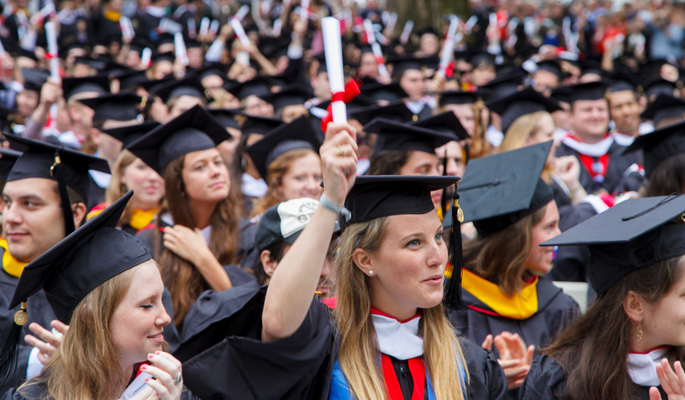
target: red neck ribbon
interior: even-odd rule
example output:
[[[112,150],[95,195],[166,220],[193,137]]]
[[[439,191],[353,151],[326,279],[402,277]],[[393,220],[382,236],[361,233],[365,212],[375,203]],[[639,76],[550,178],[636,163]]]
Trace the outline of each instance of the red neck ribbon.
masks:
[[[341,101],[346,104],[352,101],[356,96],[360,94],[360,90],[357,83],[354,79],[350,79],[345,86],[343,92],[337,92],[332,94],[331,101],[327,109],[327,113],[322,120],[320,127],[325,134],[328,123],[333,120],[332,111],[332,103],[337,101]]]
[[[426,374],[424,362],[421,357],[417,357],[408,360],[409,368],[414,384],[411,400],[423,400],[425,393],[425,384]],[[403,394],[395,371],[389,356],[385,354],[382,354],[382,370],[387,389],[391,400],[403,400]]]

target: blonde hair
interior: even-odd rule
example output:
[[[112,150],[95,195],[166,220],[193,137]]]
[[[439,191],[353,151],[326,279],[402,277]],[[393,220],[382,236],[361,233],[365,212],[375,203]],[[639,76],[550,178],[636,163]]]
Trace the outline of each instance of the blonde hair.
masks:
[[[55,354],[48,362],[39,376],[31,379],[19,388],[18,392],[22,394],[24,388],[34,385],[47,383],[47,394],[56,400],[78,399],[84,400],[116,399],[130,378],[122,371],[110,333],[110,325],[113,314],[127,292],[131,284],[135,268],[131,268],[106,281],[85,296],[75,308],[70,322],[70,326]]]
[[[508,129],[500,145],[495,150],[495,154],[526,147],[526,142],[537,133],[540,122],[546,116],[553,119],[552,115],[545,111],[539,111],[532,113],[523,115],[515,120]],[[552,165],[546,164],[541,174],[541,178],[547,183],[551,183],[551,176],[554,171]]]
[[[279,156],[269,165],[267,178],[265,179],[268,185],[268,189],[264,196],[258,199],[254,207],[250,218],[255,216],[261,214],[271,207],[286,200],[279,191],[279,188],[282,184],[283,177],[287,174],[294,162],[299,159],[313,154],[319,156],[313,150],[305,148],[302,148],[289,151]]]
[[[354,250],[358,248],[371,252],[378,250],[382,243],[387,218],[379,218],[371,221],[353,224],[347,227],[341,236],[339,250],[335,260],[337,304],[335,312],[335,317],[341,338],[339,361],[342,370],[348,382],[353,398],[361,400],[385,400],[389,398],[379,365],[380,353],[370,311],[371,303],[367,277],[353,261],[352,255]],[[468,371],[463,354],[453,327],[445,315],[442,303],[432,308],[424,309],[420,325],[420,331],[424,341],[424,362],[435,392],[436,398],[442,400],[465,400],[465,388],[469,379]]]

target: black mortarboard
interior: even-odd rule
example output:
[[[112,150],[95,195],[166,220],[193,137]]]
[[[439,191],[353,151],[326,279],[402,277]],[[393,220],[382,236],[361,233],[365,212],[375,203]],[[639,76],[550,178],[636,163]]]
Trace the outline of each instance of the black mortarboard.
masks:
[[[521,116],[535,112],[544,111],[551,113],[562,109],[556,101],[544,96],[530,87],[523,90],[504,97],[499,97],[493,100],[486,102],[486,106],[492,111],[500,115],[502,119],[502,130],[505,134],[513,122]]]
[[[683,216],[685,209],[685,196],[678,195],[663,197],[652,197],[633,199],[622,202],[599,214],[573,227],[554,238],[543,243],[543,246],[588,245],[590,252],[589,264],[586,268],[589,280],[594,290],[600,295],[607,291],[610,287],[632,272],[651,265],[657,262],[685,255],[685,228]]]
[[[201,80],[207,77],[212,76],[219,76],[222,80],[227,81],[228,79],[227,72],[225,72],[223,65],[219,64],[211,65],[206,66],[195,72],[199,79]]]
[[[642,149],[644,154],[644,163],[645,173],[648,178],[658,165],[670,157],[685,152],[685,121],[683,121],[660,128],[650,133],[642,135],[636,137],[632,144],[625,150],[626,153],[636,151]]]
[[[164,124],[157,127],[126,147],[130,151],[141,159],[163,177],[164,171],[170,162],[179,157],[188,153],[210,149],[231,137],[224,127],[220,124],[199,104]]]
[[[677,87],[675,83],[669,81],[662,78],[658,78],[648,82],[645,86],[645,94],[649,97],[660,94],[667,94],[673,96],[674,91]]]
[[[155,121],[147,121],[142,123],[130,126],[108,129],[101,129],[101,132],[110,136],[122,142],[124,147],[125,147],[137,140],[152,130],[160,125],[160,123]]]
[[[261,140],[246,148],[245,150],[253,161],[262,178],[267,179],[269,165],[277,158],[283,154],[296,149],[310,149],[317,153],[321,144],[316,135],[309,120],[306,117],[302,116],[287,124],[282,124],[266,134]]]
[[[141,97],[131,93],[122,92],[117,94],[110,94],[88,99],[84,99],[79,101],[95,111],[93,118],[94,123],[107,120],[124,121],[136,120],[141,112],[140,108],[142,100]]]
[[[0,379],[5,380],[16,368],[18,347],[23,323],[27,323],[26,301],[41,289],[45,292],[48,303],[54,312],[57,319],[66,324],[70,324],[73,313],[80,302],[93,290],[110,279],[152,258],[145,245],[136,238],[116,228],[120,218],[134,192],[130,191],[83,226],[70,234],[25,267],[18,281],[9,307],[10,311],[21,303],[21,310],[16,313],[9,336],[0,356],[1,364]]]
[[[552,73],[557,76],[559,80],[563,79],[564,75],[562,71],[561,65],[557,61],[553,60],[545,60],[537,63],[538,70],[546,71]]]
[[[487,53],[481,52],[477,52],[472,54],[470,59],[470,63],[474,69],[481,67],[490,67],[494,68],[495,63],[491,55]]]
[[[377,133],[377,136],[374,148],[374,153],[390,150],[395,151],[399,150],[420,151],[432,154],[435,154],[435,149],[451,141],[461,140],[453,132],[445,133],[444,132],[425,128],[408,123],[398,122],[377,118],[364,126],[364,130],[369,133]]]
[[[190,96],[199,98],[206,101],[208,98],[205,93],[205,90],[200,81],[195,75],[190,77],[187,77],[181,80],[173,80],[157,87],[153,91],[155,95],[159,96],[165,103],[174,98],[182,96]]]
[[[457,139],[453,140],[462,140],[470,138],[469,134],[466,131],[461,124],[457,116],[451,111],[445,111],[443,113],[416,121],[411,123],[411,125],[444,133],[455,136]]]
[[[50,75],[49,72],[36,69],[32,69],[22,68],[21,71],[24,78],[24,90],[40,92],[43,85],[47,80]]]
[[[374,100],[385,100],[393,102],[410,96],[401,88],[401,86],[397,83],[384,84],[377,82],[365,84],[360,87],[361,95],[365,96]]]
[[[422,71],[425,69],[437,69],[439,61],[437,57],[425,57],[403,56],[388,57],[387,63],[393,65],[392,74],[393,78],[399,78],[406,70],[417,70]]]
[[[418,120],[418,115],[413,113],[403,102],[399,101],[385,106],[380,106],[374,105],[356,110],[350,114],[351,118],[357,120],[364,126],[376,118],[380,118],[400,122],[409,122]]]
[[[241,123],[240,128],[243,135],[256,134],[265,134],[270,131],[283,124],[284,123],[282,120],[270,118],[247,115],[243,114],[244,122]]]
[[[103,94],[109,92],[109,80],[107,76],[90,76],[92,77],[74,78],[63,78],[62,81],[63,96],[68,101],[73,96],[80,93],[89,92],[95,92],[99,94]]]
[[[259,76],[251,80],[237,84],[233,83],[228,84],[225,87],[226,90],[235,96],[241,101],[251,95],[262,96],[270,94],[270,82],[264,77]]]
[[[553,191],[540,177],[552,145],[552,141],[544,143],[472,160],[468,164],[459,187],[462,208],[467,222],[472,220],[480,237],[485,237],[504,229],[536,211],[553,200]]]
[[[107,65],[106,61],[99,59],[95,59],[88,57],[76,57],[73,65],[81,64],[86,65],[96,70],[100,71],[104,70]]]
[[[291,84],[293,85],[284,86],[281,91],[275,93],[271,93],[259,96],[264,100],[272,104],[276,113],[280,110],[287,106],[294,105],[304,105],[305,102],[313,97],[313,92],[303,85],[297,84]]]
[[[442,106],[450,104],[472,104],[476,103],[480,99],[482,99],[483,92],[477,91],[473,92],[459,91],[447,91],[443,92],[439,92],[440,98],[439,105]]]
[[[153,63],[163,61],[168,61],[173,63],[175,60],[175,54],[172,52],[166,52],[164,53],[158,53],[152,56],[152,61]]]
[[[22,152],[15,151],[10,149],[0,148],[0,181],[6,181],[9,174],[17,159],[21,156]]]
[[[505,74],[499,74],[496,78],[484,85],[477,88],[480,90],[486,90],[494,96],[492,97],[502,97],[518,91],[519,87],[524,84],[524,82],[526,75],[525,71],[519,67],[517,69]]]
[[[153,80],[142,81],[138,82],[138,85],[149,92],[154,93],[155,90],[174,80],[173,76],[168,76],[161,79]]]
[[[233,128],[240,129],[240,125],[239,118],[236,118],[237,115],[243,115],[239,109],[211,109],[207,111],[209,111],[219,123],[225,127],[229,128]]]
[[[642,118],[648,120],[652,120],[655,126],[659,124],[663,119],[675,117],[681,117],[685,116],[685,101],[674,97],[669,94],[659,94],[653,102],[652,101],[642,114]]]
[[[571,98],[571,86],[562,86],[552,89],[550,97],[558,102],[571,103],[572,99]]]
[[[138,86],[142,87],[142,83],[151,81],[147,77],[146,70],[139,71],[135,70],[129,70],[120,72],[113,76],[114,79],[118,79],[120,83],[120,90],[135,90]]]
[[[611,73],[608,77],[610,81],[610,86],[611,92],[626,91],[630,91],[635,92],[640,84],[636,77],[631,73],[622,69],[618,69]]]
[[[174,35],[170,33],[162,32],[164,33],[159,34],[157,39],[155,43],[157,47],[164,44],[174,44]]]
[[[590,82],[569,86],[571,92],[570,97],[571,103],[582,100],[594,100],[605,99],[607,93],[608,87],[606,83],[600,81]]]
[[[595,60],[591,59],[582,60],[581,63],[582,72],[581,76],[587,74],[595,74],[601,76],[603,75],[603,71],[599,62]]]

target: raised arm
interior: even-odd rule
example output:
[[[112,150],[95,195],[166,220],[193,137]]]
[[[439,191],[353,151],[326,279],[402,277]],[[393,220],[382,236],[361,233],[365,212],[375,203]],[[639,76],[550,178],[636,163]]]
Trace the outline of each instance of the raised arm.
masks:
[[[267,291],[262,319],[262,340],[266,342],[276,341],[292,336],[301,325],[309,310],[324,262],[338,213],[319,205],[311,220],[279,264],[271,280]],[[357,146],[354,136],[354,129],[350,125],[329,123],[325,141],[320,150],[324,184],[324,195],[332,202],[340,206],[344,204],[345,197],[354,184],[357,160]]]

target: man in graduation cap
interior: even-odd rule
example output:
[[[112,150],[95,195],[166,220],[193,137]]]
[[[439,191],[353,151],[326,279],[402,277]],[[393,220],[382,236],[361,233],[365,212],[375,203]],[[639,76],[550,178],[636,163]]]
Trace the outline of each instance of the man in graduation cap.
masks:
[[[25,265],[34,260],[84,223],[88,198],[88,169],[109,172],[106,161],[70,149],[8,135],[12,148],[23,152],[10,171],[2,195],[5,202],[2,225],[6,241],[0,241],[3,254],[0,275],[0,290],[5,293],[0,298],[0,304],[10,298]],[[49,327],[54,315],[47,305],[44,293],[40,292],[29,301],[29,322],[36,322],[43,327]],[[12,386],[16,386],[17,379],[25,378],[32,346],[22,345],[19,353],[20,361]],[[23,326],[23,334],[33,333],[45,340],[50,339],[49,332],[36,328],[29,331],[29,323]],[[0,319],[11,320],[18,309],[8,310],[8,304],[0,306]],[[0,343],[3,343],[9,332],[0,331]],[[37,362],[38,350],[33,350],[33,363]],[[31,339],[30,345],[39,343]]]
[[[556,152],[557,157],[573,155],[578,158],[582,166],[581,170],[580,181],[587,193],[605,192],[611,194],[620,194],[627,191],[636,191],[645,184],[640,172],[641,170],[639,157],[635,154],[623,154],[625,147],[618,144],[608,131],[609,115],[609,105],[606,98],[607,86],[601,81],[575,85],[571,89],[570,99],[571,103],[570,118],[572,130],[562,141]]]
[[[640,105],[638,101],[636,87],[634,86],[632,77],[625,74],[613,74],[613,81],[610,86],[610,92],[608,97],[609,103],[611,120],[615,123],[615,128],[612,133],[616,142],[623,146],[628,146],[633,143],[634,138],[640,134]]]
[[[432,106],[424,96],[426,91],[424,71],[429,68],[437,66],[437,61],[432,57],[425,58],[409,57],[402,57],[395,60],[391,59],[388,61],[393,63],[392,76],[393,80],[399,83],[400,87],[409,95],[404,100],[405,105],[413,114],[417,116],[415,120],[427,117],[432,114]]]

